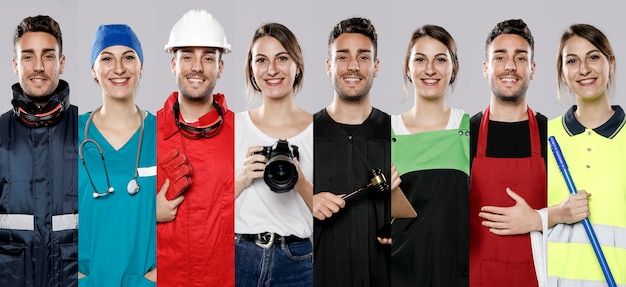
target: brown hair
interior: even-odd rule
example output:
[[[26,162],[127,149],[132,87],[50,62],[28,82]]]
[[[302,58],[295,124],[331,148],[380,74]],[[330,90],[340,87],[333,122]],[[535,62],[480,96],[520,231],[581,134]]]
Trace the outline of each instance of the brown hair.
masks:
[[[557,73],[557,99],[561,100],[561,88],[567,85],[562,78],[563,68],[562,69],[563,61],[562,54],[566,41],[573,37],[578,36],[588,41],[598,49],[606,57],[609,62],[613,61],[613,65],[615,66],[615,56],[611,44],[605,34],[595,27],[588,24],[573,24],[567,28],[567,29],[562,35],[558,46],[556,63]],[[607,85],[610,91],[614,91],[615,86],[614,77],[614,73],[609,73],[609,77]]]
[[[53,36],[56,40],[59,47],[59,55],[63,55],[62,50],[62,34],[59,25],[55,20],[48,16],[44,15],[39,15],[37,16],[24,18],[18,25],[15,31],[14,36],[14,46],[25,33],[30,32],[44,32],[49,34]]]
[[[257,40],[262,37],[267,36],[275,38],[285,49],[296,65],[297,70],[293,85],[294,94],[301,91],[304,73],[304,62],[302,50],[296,37],[286,26],[278,23],[268,23],[270,24],[265,24],[258,28],[254,33],[249,46],[247,54],[247,59],[245,63],[246,89],[246,94],[253,100],[251,96],[256,92],[261,92],[253,77],[252,66],[252,48]]]
[[[457,45],[455,41],[448,31],[439,26],[433,25],[424,25],[413,32],[413,33],[409,42],[406,54],[404,60],[403,73],[405,97],[408,96],[409,87],[408,87],[410,79],[407,75],[409,71],[409,63],[411,55],[411,51],[417,40],[426,36],[430,37],[440,42],[446,46],[450,55],[453,67],[451,78],[449,83],[454,89],[454,84],[458,74],[459,68],[459,64],[457,54]]]

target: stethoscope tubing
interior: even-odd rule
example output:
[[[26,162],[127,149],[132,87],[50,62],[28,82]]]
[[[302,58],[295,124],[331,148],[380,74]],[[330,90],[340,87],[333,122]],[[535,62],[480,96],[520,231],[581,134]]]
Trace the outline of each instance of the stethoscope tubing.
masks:
[[[80,158],[90,182],[94,190],[93,195],[94,198],[102,197],[114,192],[115,189],[111,186],[108,172],[102,148],[97,141],[90,139],[88,135],[89,127],[93,120],[94,115],[103,107],[101,106],[89,114],[90,115],[85,125],[84,134],[84,140],[80,143],[78,151]],[[104,169],[107,186],[106,192],[99,192],[95,185],[84,158],[84,146],[88,143],[92,143],[97,149],[100,155],[102,165]],[[135,181],[136,187],[132,190],[128,190],[129,194],[133,195],[139,192],[140,186],[137,180],[138,178],[138,170],[144,131],[144,120],[141,109],[136,104],[136,108],[141,117],[140,126],[140,134],[139,138],[134,171],[134,175],[131,181]]]

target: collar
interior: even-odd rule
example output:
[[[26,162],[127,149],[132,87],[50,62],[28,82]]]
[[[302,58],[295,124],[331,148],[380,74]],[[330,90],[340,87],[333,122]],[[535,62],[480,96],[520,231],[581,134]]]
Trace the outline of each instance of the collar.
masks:
[[[174,105],[178,99],[179,94],[177,91],[170,94],[164,105],[163,111],[164,123],[162,126],[164,133],[164,139],[167,139],[175,134],[180,129],[175,125],[174,113],[173,109]],[[191,123],[185,123],[191,126],[200,126],[207,125],[214,122],[219,116],[215,108],[208,113],[200,117],[197,122]],[[217,94],[213,94],[213,100],[222,108],[223,114],[227,114],[227,106],[224,94],[219,93]]]
[[[593,130],[593,131],[606,138],[611,139],[619,132],[626,122],[625,114],[622,108],[618,105],[613,105],[612,108],[615,112],[608,121]],[[577,109],[577,105],[573,105],[565,114],[562,118],[562,123],[566,131],[570,136],[577,135],[584,132],[586,128],[577,120],[575,116],[575,112]]]
[[[57,88],[50,94],[44,97],[48,103],[46,106],[40,108],[35,105],[34,101],[29,98],[25,97],[23,90],[19,83],[16,83],[12,85],[13,100],[21,102],[28,105],[32,105],[36,109],[44,109],[48,106],[60,102],[69,107],[69,95],[70,91],[69,88],[69,84],[65,81],[59,78],[59,82]]]
[[[13,98],[11,102],[12,103],[14,115],[22,121],[26,125],[30,127],[50,126],[55,124],[62,116],[65,110],[70,106],[69,99],[69,92],[70,94],[69,84],[60,78],[57,88],[50,94],[43,97],[47,103],[43,106],[39,106],[31,99],[25,96],[22,88],[18,82],[12,86]]]

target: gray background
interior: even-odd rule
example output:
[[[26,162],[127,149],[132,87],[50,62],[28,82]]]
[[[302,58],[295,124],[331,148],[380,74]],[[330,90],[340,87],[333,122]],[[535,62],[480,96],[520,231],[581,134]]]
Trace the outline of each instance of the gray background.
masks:
[[[607,0],[585,1],[527,1],[511,2],[482,0],[478,1],[377,1],[369,0],[355,1],[325,0],[307,1],[271,0],[261,1],[245,0],[211,1],[180,0],[176,1],[116,0],[101,2],[81,0],[24,0],[5,3],[0,15],[0,64],[0,77],[5,96],[0,101],[0,111],[10,110],[10,86],[18,80],[10,65],[13,54],[12,37],[15,27],[23,17],[39,14],[48,14],[60,23],[64,37],[65,73],[60,77],[70,82],[72,103],[78,106],[81,113],[92,110],[101,104],[100,88],[92,81],[89,64],[90,49],[93,36],[99,24],[128,23],[139,36],[144,52],[144,72],[140,84],[137,101],[139,106],[154,113],[160,108],[168,95],[177,88],[169,66],[171,56],[163,52],[171,27],[189,9],[205,9],[212,13],[224,27],[233,52],[224,56],[225,66],[222,79],[217,84],[216,91],[226,94],[229,107],[235,112],[247,110],[258,103],[248,106],[244,93],[244,62],[252,32],[265,22],[279,22],[290,28],[297,36],[304,51],[305,63],[304,89],[297,96],[297,103],[312,113],[326,106],[332,99],[333,91],[330,78],[326,75],[324,62],[327,56],[327,37],[333,26],[342,19],[354,16],[370,18],[376,27],[379,37],[380,71],[372,90],[372,105],[391,114],[397,114],[411,108],[413,100],[412,93],[405,101],[402,83],[402,62],[410,35],[418,27],[425,24],[435,24],[446,28],[458,43],[460,71],[456,88],[448,97],[449,105],[473,114],[483,109],[489,102],[489,91],[487,81],[482,74],[482,63],[484,59],[484,44],[487,34],[497,22],[512,18],[523,18],[530,27],[535,37],[536,78],[531,82],[528,99],[530,106],[551,118],[561,115],[573,102],[566,98],[561,104],[556,101],[556,77],[555,58],[559,36],[572,23],[589,23],[601,29],[609,38],[616,53],[617,62],[616,77],[617,87],[612,99],[613,104],[624,105],[625,97],[620,95],[622,74],[620,62],[626,48],[626,39],[619,29],[626,26],[624,15],[614,6],[617,2]]]

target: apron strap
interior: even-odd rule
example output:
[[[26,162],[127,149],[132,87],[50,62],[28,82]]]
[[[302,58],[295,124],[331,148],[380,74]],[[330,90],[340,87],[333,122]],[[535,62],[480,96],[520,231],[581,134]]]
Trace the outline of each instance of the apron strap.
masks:
[[[528,105],[527,108],[529,123],[530,140],[531,146],[531,157],[541,158],[541,149],[540,134],[538,124],[534,113]]]
[[[490,106],[487,106],[483,112],[483,114],[480,126],[478,133],[478,137],[477,148],[475,157],[486,157],[487,139],[488,130],[489,114]]]
[[[527,110],[528,116],[530,137],[531,151],[531,157],[541,157],[541,146],[539,129],[538,124],[533,111],[528,105]],[[478,134],[478,140],[476,153],[476,157],[486,157],[487,141],[488,129],[490,106],[487,106],[483,112],[483,116],[481,121],[480,128]]]

